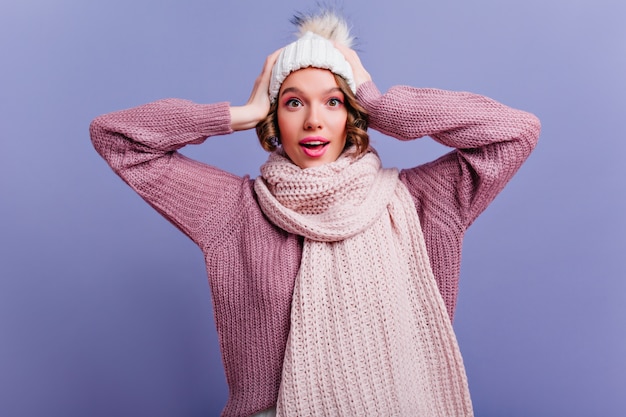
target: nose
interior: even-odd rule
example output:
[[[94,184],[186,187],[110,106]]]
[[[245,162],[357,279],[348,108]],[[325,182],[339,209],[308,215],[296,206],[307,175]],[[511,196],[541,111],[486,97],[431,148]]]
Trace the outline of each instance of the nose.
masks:
[[[305,122],[304,128],[307,130],[313,130],[321,128],[320,115],[318,110],[314,106],[310,106],[308,110],[307,116]]]

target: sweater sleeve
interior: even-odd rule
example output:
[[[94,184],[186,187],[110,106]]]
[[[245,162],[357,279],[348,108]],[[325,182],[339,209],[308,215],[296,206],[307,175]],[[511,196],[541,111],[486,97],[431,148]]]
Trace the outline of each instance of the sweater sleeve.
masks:
[[[371,81],[359,86],[357,97],[370,114],[370,126],[380,132],[402,140],[408,140],[429,136],[441,144],[455,149],[433,162],[403,171],[401,175],[414,197],[420,203],[418,209],[422,217],[424,208],[421,203],[428,201],[444,210],[448,216],[454,216],[461,228],[466,229],[498,194],[527,158],[537,143],[540,130],[539,120],[532,114],[508,107],[484,96],[465,92],[454,92],[435,89],[421,89],[403,86],[394,87],[382,95]]]
[[[229,213],[235,213],[245,180],[221,170],[188,158],[176,151],[186,145],[202,143],[209,136],[231,133],[229,108],[228,103],[200,104],[178,99],[165,99],[130,109],[99,116],[90,124],[90,135],[95,148],[117,174],[145,200],[194,241],[201,245],[211,239],[228,220]]]

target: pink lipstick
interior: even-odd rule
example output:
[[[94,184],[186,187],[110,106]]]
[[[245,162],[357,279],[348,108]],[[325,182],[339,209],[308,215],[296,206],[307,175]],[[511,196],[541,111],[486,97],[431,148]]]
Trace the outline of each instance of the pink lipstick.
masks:
[[[331,142],[326,139],[322,137],[308,137],[299,141],[299,145],[305,154],[310,157],[315,158],[323,156],[327,149],[327,145]]]

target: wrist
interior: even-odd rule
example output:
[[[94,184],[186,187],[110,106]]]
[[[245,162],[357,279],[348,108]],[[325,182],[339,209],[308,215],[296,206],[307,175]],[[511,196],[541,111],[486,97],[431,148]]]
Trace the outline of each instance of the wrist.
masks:
[[[364,70],[354,72],[354,76],[356,88],[369,81],[372,81],[371,75],[365,70],[363,69]]]
[[[250,129],[254,128],[262,119],[265,115],[258,115],[261,114],[252,107],[253,106],[247,105],[242,106],[230,106],[231,127],[233,131],[238,131]]]

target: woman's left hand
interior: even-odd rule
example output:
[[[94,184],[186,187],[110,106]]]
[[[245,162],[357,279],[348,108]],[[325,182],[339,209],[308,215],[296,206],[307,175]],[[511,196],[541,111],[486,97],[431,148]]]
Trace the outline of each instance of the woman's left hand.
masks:
[[[362,83],[372,80],[371,76],[365,69],[357,53],[352,49],[344,45],[334,42],[334,46],[342,53],[348,62],[351,66],[353,73],[356,86],[357,90]]]

